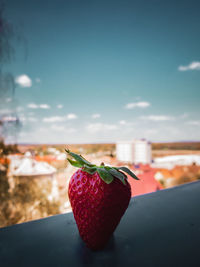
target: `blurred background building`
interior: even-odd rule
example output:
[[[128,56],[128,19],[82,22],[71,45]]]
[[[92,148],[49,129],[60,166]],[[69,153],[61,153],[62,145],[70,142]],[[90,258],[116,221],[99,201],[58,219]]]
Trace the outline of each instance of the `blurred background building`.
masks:
[[[124,162],[137,164],[141,163],[146,164],[150,164],[152,159],[151,147],[151,143],[146,140],[142,139],[140,140],[134,140],[126,142],[127,141],[121,142],[117,142],[116,147],[116,156],[119,161]]]

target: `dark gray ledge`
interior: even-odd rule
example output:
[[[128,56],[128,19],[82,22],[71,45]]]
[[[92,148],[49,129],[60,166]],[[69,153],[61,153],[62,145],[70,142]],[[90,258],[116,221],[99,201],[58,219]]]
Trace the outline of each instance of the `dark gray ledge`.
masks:
[[[107,246],[103,251],[93,252],[86,248],[79,236],[78,231],[72,213],[54,216],[39,220],[12,226],[0,229],[0,267],[13,266],[28,267],[49,266],[60,267],[75,266],[137,266],[141,267],[146,266],[158,267],[169,266],[185,266],[189,267],[194,266],[200,266],[200,182],[194,182],[189,184],[136,197],[131,200],[129,207],[113,236]]]

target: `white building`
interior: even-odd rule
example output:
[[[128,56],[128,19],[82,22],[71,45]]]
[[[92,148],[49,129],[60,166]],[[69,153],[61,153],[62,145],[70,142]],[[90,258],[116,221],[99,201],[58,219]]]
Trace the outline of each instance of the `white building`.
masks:
[[[200,165],[200,155],[174,155],[172,156],[168,156],[155,158],[153,163],[152,166],[152,167],[157,168],[174,169],[173,168],[178,165],[179,166],[185,166],[194,164],[196,165]]]
[[[143,140],[135,140],[128,142],[117,142],[116,147],[116,155],[118,160],[124,162],[137,164],[140,163],[147,164],[151,163],[152,156],[151,153],[151,143],[146,141],[146,140],[141,139]]]
[[[39,162],[33,159],[30,153],[31,152],[26,152],[25,156],[24,157],[20,156],[11,156],[9,157],[11,161],[10,163],[9,170],[11,175],[16,176],[37,176],[54,175],[57,171],[55,168],[46,162]]]

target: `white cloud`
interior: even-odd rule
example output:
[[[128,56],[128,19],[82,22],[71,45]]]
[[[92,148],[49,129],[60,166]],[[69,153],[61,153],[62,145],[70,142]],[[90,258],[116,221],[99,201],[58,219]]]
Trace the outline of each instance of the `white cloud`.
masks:
[[[72,113],[71,113],[67,115],[67,119],[72,120],[72,119],[76,119],[77,117],[77,115]]]
[[[27,132],[19,132],[20,137],[24,137],[27,136]]]
[[[77,117],[77,115],[75,114],[71,114],[73,113],[69,114],[65,116],[57,116],[47,117],[43,118],[43,122],[51,123],[52,122],[63,122],[69,120],[76,119]]]
[[[34,109],[40,109],[38,108],[43,109],[50,109],[50,106],[47,104],[39,104],[39,105],[34,103],[30,103],[26,106],[29,108]]]
[[[26,74],[22,74],[22,75],[16,77],[15,82],[21,86],[22,87],[31,87],[32,85],[32,81]]]
[[[28,108],[35,109],[39,108],[39,106],[37,104],[33,103],[29,103],[27,106]]]
[[[179,117],[182,119],[188,118],[189,116],[189,114],[188,113],[184,113]]]
[[[10,109],[0,109],[0,114],[6,114],[14,112]]]
[[[150,115],[148,116],[141,116],[140,118],[144,120],[157,121],[169,121],[174,120],[174,117],[163,115]]]
[[[194,125],[195,126],[199,126],[200,125],[200,121],[188,121],[187,124]]]
[[[50,109],[50,106],[47,104],[41,104],[40,103],[39,108],[44,109]]]
[[[70,128],[66,129],[66,132],[69,133],[73,133],[77,131],[77,130],[73,128]]]
[[[189,65],[183,66],[179,66],[178,69],[180,71],[196,70],[200,70],[200,62],[196,61],[191,62]]]
[[[138,108],[136,107],[141,108],[146,108],[150,106],[151,104],[148,102],[143,102],[145,101],[141,102],[143,101],[139,102],[134,102],[126,104],[125,107],[127,109],[129,109]]]
[[[62,122],[66,120],[66,117],[64,116],[54,116],[50,117],[47,117],[43,118],[43,122],[51,123],[54,122]]]
[[[62,125],[52,125],[51,128],[56,131],[61,131],[65,130],[65,127]]]
[[[95,134],[93,133],[102,132],[116,130],[118,127],[115,125],[111,124],[95,123],[90,123],[92,124],[88,124],[86,127],[86,130],[90,133]]]
[[[120,120],[119,123],[121,125],[126,125],[128,123],[124,120]]]
[[[17,112],[20,112],[24,110],[24,108],[20,106],[19,105],[16,109]]]
[[[37,118],[33,117],[28,117],[28,119],[26,119],[30,122],[37,122],[39,120]]]
[[[145,135],[148,136],[153,135],[158,133],[159,132],[155,129],[148,129],[145,131]]]
[[[37,129],[39,132],[43,132],[42,133],[47,131],[47,128],[41,127]]]
[[[23,122],[27,121],[26,117],[22,114],[19,118],[20,121]]]
[[[8,103],[12,101],[12,98],[6,98],[6,102]]]
[[[51,124],[51,129],[55,131],[68,133],[72,133],[76,132],[76,129],[72,128],[66,128],[66,127],[62,125],[58,125],[54,124],[52,126]]]
[[[58,109],[62,109],[63,107],[63,105],[62,104],[58,104],[57,107]]]
[[[93,113],[91,117],[94,119],[96,119],[101,117],[101,115],[97,113],[94,114]]]

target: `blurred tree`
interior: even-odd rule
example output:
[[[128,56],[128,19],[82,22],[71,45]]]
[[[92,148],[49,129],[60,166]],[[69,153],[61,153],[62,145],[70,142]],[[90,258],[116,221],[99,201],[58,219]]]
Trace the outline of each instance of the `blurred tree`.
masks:
[[[7,213],[7,206],[10,195],[9,192],[9,185],[7,177],[7,169],[2,164],[0,167],[0,227],[6,225],[8,214]]]
[[[0,227],[3,227],[32,220],[38,219],[52,215],[59,214],[60,210],[61,202],[57,199],[49,199],[48,196],[51,195],[52,187],[52,183],[50,179],[45,177],[41,178],[23,177],[15,177],[15,185],[12,191],[10,188],[7,175],[5,171],[0,170]],[[44,179],[41,182],[40,179]]]
[[[16,86],[14,78],[12,74],[8,72],[3,72],[3,68],[4,64],[9,63],[14,59],[14,48],[12,44],[16,36],[14,28],[12,24],[6,20],[4,16],[5,4],[1,4],[0,7],[0,107],[1,105],[0,114],[0,139],[8,140],[9,142],[16,143],[17,135],[19,131],[20,125],[15,106],[15,88]]]
[[[4,14],[5,4],[1,4],[0,7],[0,63],[5,63],[9,62],[13,59],[14,53],[14,49],[11,43],[11,39],[13,38],[14,34],[14,30],[12,25],[4,18]],[[1,67],[3,66],[1,65],[0,65]]]
[[[19,152],[18,148],[16,144],[12,145],[5,145],[5,144],[1,139],[0,142],[0,157],[3,158],[8,155],[10,154],[17,153]]]
[[[60,211],[60,203],[58,200],[54,200],[47,198],[51,193],[53,184],[51,179],[42,178],[38,180],[33,178],[27,177],[23,178],[19,177],[8,177],[8,163],[7,155],[18,152],[17,145],[7,145],[3,142],[10,136],[16,141],[16,135],[19,130],[20,125],[14,103],[15,91],[16,83],[15,85],[15,80],[12,74],[7,72],[3,72],[3,65],[9,63],[14,59],[14,52],[13,41],[16,37],[15,30],[12,24],[6,20],[4,16],[5,4],[0,4],[0,227],[11,225],[17,223],[24,222],[28,220],[37,219],[51,215],[58,214]],[[14,187],[9,186],[14,183]],[[11,179],[13,183],[9,183]]]

